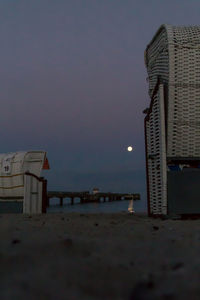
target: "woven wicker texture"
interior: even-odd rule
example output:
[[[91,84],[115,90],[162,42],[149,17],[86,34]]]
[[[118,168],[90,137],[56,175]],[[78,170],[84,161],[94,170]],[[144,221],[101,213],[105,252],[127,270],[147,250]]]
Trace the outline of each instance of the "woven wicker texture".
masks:
[[[167,92],[165,93],[167,125],[166,129],[167,133],[167,157],[200,158],[200,26],[183,27],[177,26],[162,25],[148,46],[145,53],[145,61],[149,78],[149,94],[151,98],[156,97],[156,88],[158,80],[164,84]]]
[[[164,86],[160,85],[157,93],[154,99],[154,101],[146,123],[146,140],[148,152],[147,158],[149,181],[149,187],[150,209],[150,214],[166,214],[167,210],[167,205],[166,182],[166,154],[164,150],[166,148],[165,143],[165,135],[162,134],[165,132],[164,111],[163,87]]]

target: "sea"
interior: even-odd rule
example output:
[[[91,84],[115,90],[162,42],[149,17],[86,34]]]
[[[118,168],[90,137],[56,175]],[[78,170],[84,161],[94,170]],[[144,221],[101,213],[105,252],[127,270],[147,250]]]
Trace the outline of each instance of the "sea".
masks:
[[[71,205],[69,201],[64,201],[63,206],[59,206],[59,199],[53,198],[50,201],[50,205],[47,209],[47,213],[64,213],[68,212],[89,213],[112,213],[129,212],[142,213],[146,213],[146,208],[143,201],[139,200],[135,201],[131,200],[125,200],[109,202],[93,203],[89,203],[81,204],[75,201],[74,205]]]

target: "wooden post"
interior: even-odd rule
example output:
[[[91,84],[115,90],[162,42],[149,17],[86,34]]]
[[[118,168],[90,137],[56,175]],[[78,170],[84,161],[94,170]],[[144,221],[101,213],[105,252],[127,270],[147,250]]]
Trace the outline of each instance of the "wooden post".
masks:
[[[74,197],[71,197],[71,205],[74,205]]]
[[[47,197],[47,205],[45,206],[49,207],[50,203],[50,197]]]
[[[43,184],[42,199],[42,213],[46,213],[46,207],[49,206],[49,198],[47,196],[47,180],[43,180]]]
[[[60,197],[60,206],[63,206],[63,197]]]

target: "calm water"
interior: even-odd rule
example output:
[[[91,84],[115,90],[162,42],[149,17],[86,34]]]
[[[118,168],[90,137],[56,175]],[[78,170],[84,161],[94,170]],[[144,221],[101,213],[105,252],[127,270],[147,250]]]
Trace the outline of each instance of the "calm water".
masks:
[[[99,213],[97,212],[104,213],[124,212],[128,212],[128,207],[129,209],[132,203],[128,200],[110,202],[79,204],[70,205],[69,203],[64,202],[63,208],[59,206],[59,200],[57,199],[52,199],[51,201],[51,205],[47,210],[48,213],[63,212],[72,212],[93,213]],[[133,207],[136,213],[139,212],[146,212],[146,208],[145,210],[144,205],[140,200],[138,201],[134,201],[133,203]]]

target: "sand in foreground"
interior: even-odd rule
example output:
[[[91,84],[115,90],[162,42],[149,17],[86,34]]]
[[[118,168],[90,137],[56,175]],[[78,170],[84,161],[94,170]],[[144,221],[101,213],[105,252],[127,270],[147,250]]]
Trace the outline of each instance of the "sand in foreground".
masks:
[[[199,299],[200,291],[200,220],[191,220],[183,221],[151,219],[143,215],[133,215],[125,213],[119,214],[89,214],[72,213],[68,214],[50,214],[38,216],[16,215],[0,215],[0,300],[10,299],[15,300],[49,299],[68,300],[79,299],[84,300],[109,299],[125,299],[129,300],[150,299]]]

